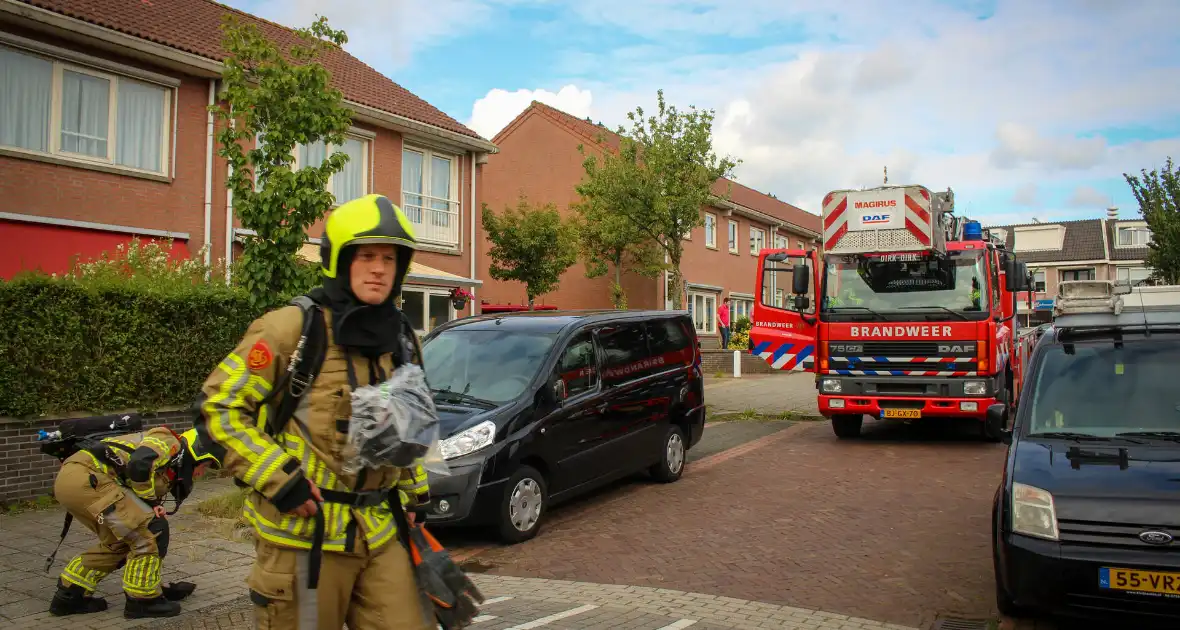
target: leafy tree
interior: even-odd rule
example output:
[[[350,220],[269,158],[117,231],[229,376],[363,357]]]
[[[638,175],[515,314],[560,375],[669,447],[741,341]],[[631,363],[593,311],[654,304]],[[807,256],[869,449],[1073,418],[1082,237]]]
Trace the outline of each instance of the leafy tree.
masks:
[[[335,199],[325,188],[331,176],[343,169],[349,157],[338,150],[318,164],[304,164],[298,171],[292,169],[296,146],[321,140],[336,147],[343,143],[343,134],[351,125],[352,112],[343,105],[343,94],[332,86],[329,72],[315,61],[321,50],[347,42],[344,32],[331,29],[322,16],[308,28],[296,31],[302,42],[283,53],[253,25],[240,23],[230,14],[223,25],[223,47],[227,53],[220,104],[209,107],[225,125],[218,135],[220,156],[228,160],[230,170],[226,185],[232,191],[234,208],[243,226],[256,234],[247,238],[235,282],[249,291],[256,308],[267,309],[280,305],[292,295],[306,290],[313,276],[305,271],[298,256],[309,227],[325,216]],[[257,147],[246,152],[242,145],[258,138]]]
[[[489,275],[496,280],[521,282],[525,284],[530,311],[534,306],[535,297],[555,290],[561,277],[577,260],[578,244],[577,229],[571,221],[563,221],[553,203],[534,208],[522,195],[515,209],[506,207],[501,215],[494,213],[487,205],[483,204],[482,225],[492,246],[488,254],[492,261],[489,268]]]
[[[629,270],[645,277],[656,277],[666,267],[663,263],[663,252],[649,236],[638,229],[632,221],[613,210],[591,200],[574,205],[578,218],[579,245],[586,265],[586,277],[595,278],[604,276],[613,268],[614,276],[611,285],[611,300],[616,309],[627,309],[627,297],[622,285],[622,276]]]
[[[1146,262],[1153,271],[1152,281],[1162,284],[1180,284],[1180,168],[1176,168],[1170,155],[1165,162],[1163,171],[1141,169],[1141,177],[1123,173],[1140,207],[1140,212],[1152,233],[1152,241],[1149,246]]]
[[[713,110],[699,110],[693,105],[686,112],[666,104],[662,91],[658,90],[657,115],[645,117],[641,106],[626,115],[632,124],[630,132],[619,126],[620,145],[617,152],[604,149],[601,162],[592,154],[584,160],[585,177],[576,190],[585,199],[616,212],[653,241],[667,258],[672,274],[668,289],[676,309],[683,308],[683,277],[681,271],[684,237],[695,227],[704,223],[701,209],[715,198],[711,187],[720,178],[729,176],[739,161],[715,155],[712,144]]]

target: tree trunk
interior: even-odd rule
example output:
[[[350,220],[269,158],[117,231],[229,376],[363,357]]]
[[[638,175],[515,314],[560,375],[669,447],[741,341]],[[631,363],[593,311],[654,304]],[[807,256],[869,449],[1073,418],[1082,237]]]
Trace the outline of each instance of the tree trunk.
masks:
[[[681,310],[686,308],[683,301],[685,297],[684,292],[684,284],[681,269],[682,248],[678,243],[666,249],[668,257],[668,263],[671,268],[671,276],[668,289],[669,293],[672,297],[673,310]]]
[[[614,308],[618,310],[622,310],[626,308],[626,300],[624,291],[621,284],[621,262],[620,257],[616,257],[614,268],[615,273],[614,288],[612,298],[614,304]]]
[[[535,300],[535,296],[529,294],[528,299],[528,310],[530,311],[534,310]]]

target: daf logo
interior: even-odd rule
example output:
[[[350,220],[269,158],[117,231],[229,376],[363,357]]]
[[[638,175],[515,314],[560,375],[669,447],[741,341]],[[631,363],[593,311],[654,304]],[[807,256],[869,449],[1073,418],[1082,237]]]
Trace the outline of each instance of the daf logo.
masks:
[[[967,353],[971,353],[975,352],[976,348],[975,344],[939,344],[938,348],[939,354]]]
[[[850,354],[863,354],[863,345],[859,344],[830,344],[829,348],[831,352]]]
[[[1150,530],[1139,533],[1139,539],[1148,544],[1155,545],[1166,545],[1172,543],[1174,539],[1172,535],[1166,532],[1155,530]]]

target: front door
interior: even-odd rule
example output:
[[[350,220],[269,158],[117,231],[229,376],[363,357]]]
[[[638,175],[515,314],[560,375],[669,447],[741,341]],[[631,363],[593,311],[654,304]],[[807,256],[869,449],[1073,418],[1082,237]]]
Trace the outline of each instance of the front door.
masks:
[[[817,341],[817,325],[818,257],[814,251],[783,249],[768,249],[760,252],[756,282],[757,291],[749,336],[751,353],[763,358],[773,369],[814,372]],[[807,293],[797,296],[793,293],[793,274],[795,265],[806,265],[808,284]],[[796,297],[803,297],[802,304],[797,304]]]
[[[543,428],[547,433],[548,455],[557,463],[551,489],[551,493],[560,493],[591,480],[598,475],[600,463],[596,451],[603,413],[603,399],[598,357],[593,336],[588,330],[573,337],[562,351],[554,371],[556,376],[564,383],[565,392],[560,406],[546,420]]]

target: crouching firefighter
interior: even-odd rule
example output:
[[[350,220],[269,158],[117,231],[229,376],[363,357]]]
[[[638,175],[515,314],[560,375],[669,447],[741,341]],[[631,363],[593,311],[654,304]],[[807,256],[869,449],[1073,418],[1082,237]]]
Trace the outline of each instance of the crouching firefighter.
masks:
[[[255,531],[256,558],[247,582],[258,628],[303,629],[370,629],[423,630],[437,627],[416,585],[414,565],[400,540],[428,500],[427,476],[419,454],[411,455],[401,464],[345,470],[344,453],[351,417],[351,393],[360,387],[382,383],[402,364],[422,364],[416,335],[393,301],[400,292],[416,247],[411,225],[402,211],[383,195],[369,195],[341,205],[328,216],[321,242],[321,286],[254,321],[233,351],[215,369],[204,384],[197,429],[227,470],[251,490],[244,503],[244,515]]]
[[[96,545],[70,560],[60,575],[57,591],[50,604],[50,613],[58,616],[107,610],[107,600],[93,595],[100,580],[122,567],[122,584],[126,599],[124,618],[171,617],[181,613],[179,601],[191,594],[196,586],[188,581],[161,585],[161,570],[169,545],[168,515],[176,512],[192,490],[193,480],[213,462],[201,448],[195,430],[178,435],[165,426],[113,436],[77,436],[51,443],[64,458],[54,485],[54,497],[68,511],[62,533],[63,541],[74,518],[99,537]],[[175,501],[175,509],[168,513],[162,505],[169,493]],[[46,563],[47,571],[57,553],[56,549]]]

